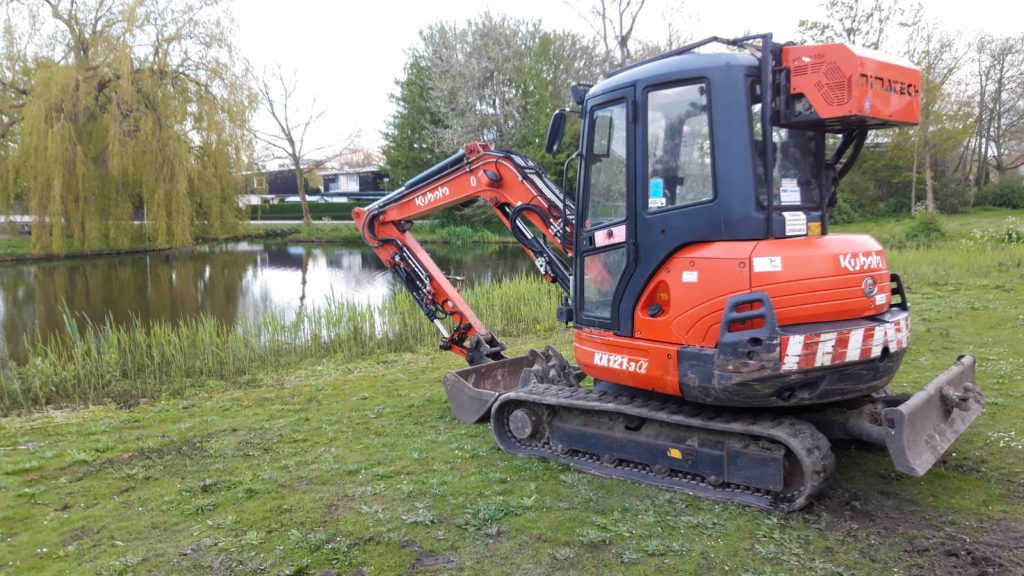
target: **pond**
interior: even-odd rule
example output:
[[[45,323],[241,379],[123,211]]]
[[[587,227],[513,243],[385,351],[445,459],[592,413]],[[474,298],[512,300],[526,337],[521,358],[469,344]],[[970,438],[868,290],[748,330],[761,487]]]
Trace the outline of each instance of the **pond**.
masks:
[[[107,319],[124,324],[136,317],[144,322],[156,320],[173,321],[205,313],[229,324],[273,313],[291,320],[301,308],[322,305],[333,299],[374,304],[401,287],[368,248],[350,245],[319,245],[266,242],[240,242],[196,247],[179,251],[15,265],[0,266],[0,355],[19,360],[24,359],[24,339],[65,330],[65,311],[99,324]],[[528,272],[535,268],[522,249],[514,245],[434,245],[427,247],[445,273],[466,277],[468,283],[485,283]]]

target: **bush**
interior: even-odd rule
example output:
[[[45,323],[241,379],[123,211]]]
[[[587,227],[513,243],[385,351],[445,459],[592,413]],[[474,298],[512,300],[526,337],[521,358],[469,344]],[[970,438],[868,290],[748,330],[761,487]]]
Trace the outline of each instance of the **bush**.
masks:
[[[854,219],[875,218],[909,213],[909,194],[894,195],[887,192],[884,187],[870,179],[869,175],[860,174],[855,171],[843,179],[838,191],[838,202],[832,211],[845,210],[840,205],[844,205],[850,211],[839,214],[843,217],[852,215]]]
[[[947,234],[940,221],[938,215],[934,214],[923,214],[914,217],[913,222],[905,232],[903,245],[907,246],[928,247],[939,241],[943,240],[947,238]]]
[[[250,206],[250,220],[302,220],[303,216],[301,202],[287,202],[277,204]],[[351,212],[353,208],[365,206],[367,202],[349,202],[343,203],[321,202],[310,202],[309,206],[312,220],[351,220]]]
[[[471,243],[479,240],[479,233],[474,229],[464,226],[446,226],[439,229],[440,237],[444,242],[453,243]]]
[[[452,244],[464,244],[471,243],[478,244],[509,243],[514,242],[512,235],[506,230],[495,231],[487,228],[464,226],[456,226],[435,224],[421,229],[424,238]]]
[[[484,201],[474,199],[453,207],[431,214],[430,219],[442,226],[461,226],[473,228],[486,228],[495,229],[501,227],[500,222],[491,207]]]
[[[1016,209],[1024,209],[1024,178],[1015,174],[1003,176],[1000,181],[990,183],[979,192],[976,199],[976,205],[980,205]]]
[[[962,178],[956,178],[943,174],[936,174],[934,181],[934,191],[936,206],[943,214],[950,214],[959,213],[971,207],[970,183]],[[926,193],[922,186],[922,198]]]
[[[848,224],[858,220],[858,213],[841,195],[837,200],[836,205],[829,209],[828,216],[828,220],[830,224]]]
[[[1021,226],[1016,218],[1012,217],[1007,219],[1006,227],[1000,236],[1002,242],[1006,244],[1017,244],[1024,243],[1024,227]]]

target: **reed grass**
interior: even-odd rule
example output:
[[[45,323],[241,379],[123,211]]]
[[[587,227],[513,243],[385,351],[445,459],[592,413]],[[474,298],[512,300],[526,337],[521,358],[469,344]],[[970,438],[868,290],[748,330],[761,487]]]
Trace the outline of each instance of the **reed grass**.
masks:
[[[66,328],[59,336],[26,341],[26,362],[19,365],[7,359],[0,367],[0,413],[7,414],[49,407],[62,408],[107,403],[130,406],[147,399],[184,395],[210,383],[239,382],[264,370],[293,366],[306,360],[332,356],[345,361],[373,357],[380,354],[417,350],[427,353],[440,342],[440,335],[406,293],[394,293],[378,307],[333,300],[320,307],[304,310],[289,322],[274,313],[230,327],[209,316],[192,317],[177,323],[133,321],[123,326],[113,322],[93,323],[65,314]],[[463,296],[500,336],[532,334],[557,327],[554,314],[561,292],[537,277],[521,276],[498,283],[467,287]]]
[[[45,340],[42,336],[26,342],[26,363],[0,361],[0,415],[49,407],[70,407],[112,402],[130,406],[146,399],[186,395],[204,386],[238,383],[265,370],[291,367],[306,360],[332,356],[345,360],[358,360],[386,353],[422,350],[427,354],[439,343],[439,335],[404,291],[388,296],[379,308],[334,300],[322,306],[305,310],[289,321],[272,314],[229,327],[210,317],[195,317],[176,323],[134,321],[122,326],[111,321],[95,324],[66,315],[66,328],[63,334]],[[981,286],[1002,290],[1018,291],[1020,278],[1024,277],[1024,249],[1021,212],[943,218],[950,237],[927,245],[917,244],[888,250],[891,269],[902,275],[913,300],[922,288],[939,289]],[[468,287],[463,294],[479,315],[500,336],[540,335],[558,326],[553,314],[562,293],[535,276],[523,276],[496,283]],[[903,237],[912,221],[843,227],[894,239]]]

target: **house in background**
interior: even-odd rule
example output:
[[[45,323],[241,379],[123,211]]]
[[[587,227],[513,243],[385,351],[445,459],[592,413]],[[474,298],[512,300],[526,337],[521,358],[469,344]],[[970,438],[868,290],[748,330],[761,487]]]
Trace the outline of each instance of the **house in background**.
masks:
[[[305,192],[308,196],[314,196],[321,200],[329,200],[337,202],[358,201],[371,201],[384,197],[383,186],[388,180],[388,175],[375,166],[362,168],[342,169],[323,168],[316,171],[318,178],[312,178],[322,182],[322,186],[314,186],[307,177]],[[294,170],[287,168],[281,168],[245,174],[246,198],[254,197],[265,202],[275,203],[299,196]]]
[[[376,200],[384,195],[383,186],[389,180],[388,175],[376,167],[364,167],[362,168],[340,169],[322,169],[318,171],[323,183],[323,193],[341,201]]]

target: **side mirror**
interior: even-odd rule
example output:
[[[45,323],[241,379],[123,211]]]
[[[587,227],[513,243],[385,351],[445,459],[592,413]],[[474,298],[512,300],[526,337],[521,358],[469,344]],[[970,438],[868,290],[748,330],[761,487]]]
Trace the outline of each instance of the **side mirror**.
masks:
[[[553,155],[558,151],[564,136],[566,121],[566,115],[565,110],[558,110],[553,113],[551,118],[547,135],[545,148],[546,152]]]
[[[592,86],[588,84],[573,83],[570,87],[570,91],[572,99],[578,106],[583,106],[587,94]]]

